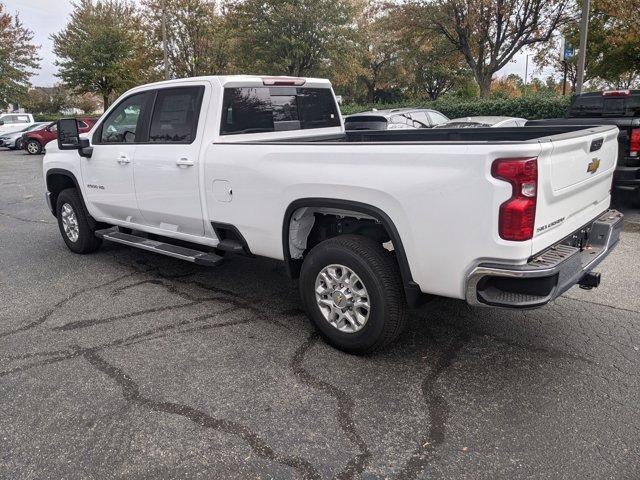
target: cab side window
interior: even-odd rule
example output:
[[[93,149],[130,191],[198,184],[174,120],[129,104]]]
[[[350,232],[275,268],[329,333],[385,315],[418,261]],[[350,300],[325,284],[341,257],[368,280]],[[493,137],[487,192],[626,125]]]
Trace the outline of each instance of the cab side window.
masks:
[[[196,87],[185,87],[164,89],[158,91],[150,127],[149,143],[191,143],[195,140],[204,89],[201,85]]]
[[[122,101],[109,115],[103,123],[99,131],[99,141],[96,143],[107,144],[122,144],[139,142],[142,131],[141,124],[151,96],[151,92],[142,92],[144,93],[135,94]]]

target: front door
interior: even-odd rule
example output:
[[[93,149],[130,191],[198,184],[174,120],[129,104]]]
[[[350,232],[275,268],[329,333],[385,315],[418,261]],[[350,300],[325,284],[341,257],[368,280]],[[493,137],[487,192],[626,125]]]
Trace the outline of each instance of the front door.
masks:
[[[157,91],[147,142],[138,146],[135,153],[134,173],[138,206],[146,224],[166,231],[198,236],[204,236],[204,222],[199,183],[200,171],[199,159],[200,143],[197,139],[203,135],[203,128],[198,129],[198,125],[205,121],[200,116],[205,90],[204,85],[195,85],[161,89]]]
[[[149,113],[153,98],[152,92],[141,92],[125,98],[113,109],[99,126],[93,137],[93,153],[91,158],[82,158],[82,172],[87,198],[97,216],[137,224],[143,223],[136,201],[134,185],[134,159],[142,133],[145,116]]]

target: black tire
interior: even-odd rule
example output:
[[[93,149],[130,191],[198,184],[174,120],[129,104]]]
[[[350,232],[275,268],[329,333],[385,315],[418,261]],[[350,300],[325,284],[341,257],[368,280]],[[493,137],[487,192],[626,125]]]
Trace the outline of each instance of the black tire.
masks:
[[[366,354],[387,346],[400,335],[406,323],[406,303],[400,271],[394,256],[375,241],[365,237],[354,235],[344,235],[324,241],[312,249],[303,262],[299,282],[302,301],[307,314],[318,331],[328,343],[339,349],[352,354]],[[370,305],[369,317],[361,330],[351,333],[343,332],[331,324],[325,317],[320,308],[316,299],[316,280],[323,269],[331,265],[342,265],[353,271],[360,279],[364,285],[368,294]]]
[[[32,155],[36,155],[42,153],[43,148],[40,142],[36,140],[32,139],[26,143],[25,148],[27,152],[28,153]]]
[[[84,254],[95,252],[102,245],[102,240],[98,238],[94,235],[97,226],[94,221],[90,218],[76,189],[71,188],[62,191],[58,196],[56,204],[56,214],[60,231],[63,238],[67,246],[73,253]],[[66,233],[63,223],[63,208],[66,206],[70,207],[75,217],[78,229],[77,237],[74,241],[69,234]]]

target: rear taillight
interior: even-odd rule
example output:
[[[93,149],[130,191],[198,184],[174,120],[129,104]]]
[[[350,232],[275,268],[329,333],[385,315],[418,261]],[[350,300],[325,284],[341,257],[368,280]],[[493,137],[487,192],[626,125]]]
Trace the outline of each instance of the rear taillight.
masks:
[[[640,153],[640,129],[633,129],[631,133],[630,140],[630,156],[637,157]]]
[[[538,172],[537,165],[537,158],[516,158],[512,159],[501,159],[495,160],[492,166],[492,177],[509,182],[512,186],[512,197],[501,205],[499,217],[499,234],[502,239],[512,241],[524,241],[529,240],[533,237],[534,231],[537,197]]]

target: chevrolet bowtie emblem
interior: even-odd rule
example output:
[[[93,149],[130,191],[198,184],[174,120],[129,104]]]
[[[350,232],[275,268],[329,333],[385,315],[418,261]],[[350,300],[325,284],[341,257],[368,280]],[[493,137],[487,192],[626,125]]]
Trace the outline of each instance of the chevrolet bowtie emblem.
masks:
[[[594,158],[588,166],[587,171],[587,172],[592,174],[596,173],[600,166],[601,162],[601,160],[597,158]]]

